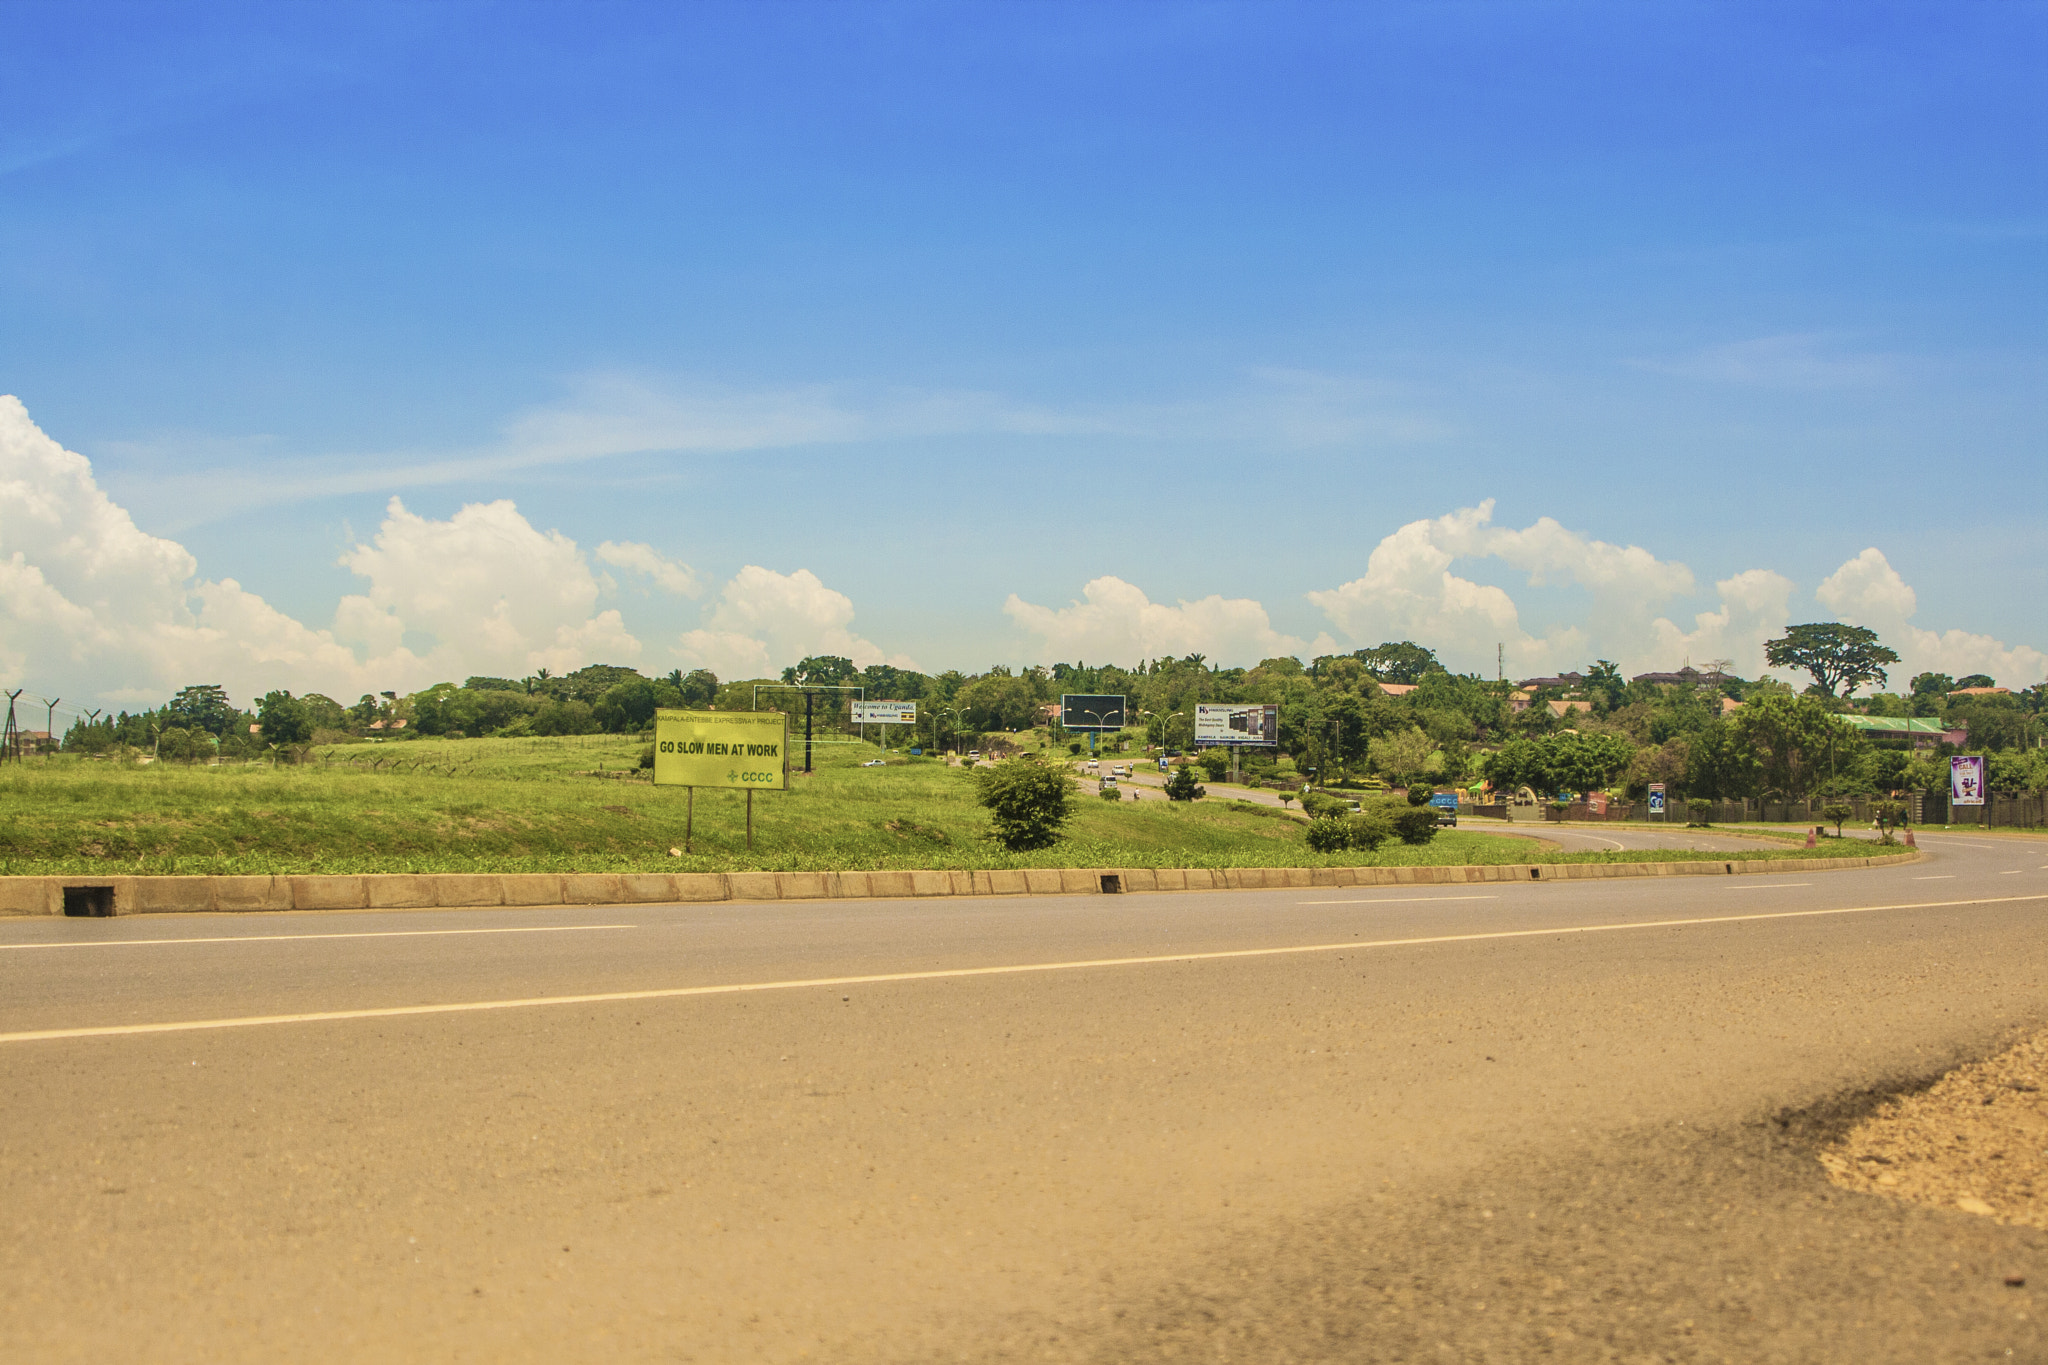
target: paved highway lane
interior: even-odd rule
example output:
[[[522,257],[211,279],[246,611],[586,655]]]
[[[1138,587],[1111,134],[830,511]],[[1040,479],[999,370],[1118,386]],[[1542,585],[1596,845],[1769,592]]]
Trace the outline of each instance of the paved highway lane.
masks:
[[[2040,1354],[2032,1290],[2003,1286],[2015,1268],[2048,1281],[2040,1235],[1832,1191],[1791,1129],[1759,1120],[1889,1078],[1924,1074],[2048,1018],[2042,958],[2048,843],[1930,834],[1927,862],[1870,872],[1543,885],[1076,898],[0,922],[0,1191],[1,1355],[11,1359],[1302,1359],[1529,1358],[1943,1359]],[[226,1027],[54,1037],[25,1035],[259,1019]]]

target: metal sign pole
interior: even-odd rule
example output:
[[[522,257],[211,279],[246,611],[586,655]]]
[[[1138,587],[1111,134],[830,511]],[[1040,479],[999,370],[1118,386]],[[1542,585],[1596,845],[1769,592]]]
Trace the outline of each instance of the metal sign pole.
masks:
[[[692,841],[693,835],[694,811],[694,786],[686,787],[686,827],[685,850],[686,854],[693,853]]]
[[[806,745],[804,771],[809,775],[812,771],[812,717],[814,693],[806,689],[804,693],[805,703],[805,741]],[[751,803],[750,805],[750,832],[751,830]],[[750,833],[750,850],[751,848],[751,831]]]
[[[754,789],[750,786],[747,790],[746,818],[747,834],[747,845],[749,853],[753,850],[754,842],[754,819],[753,814],[754,804],[753,799]]]

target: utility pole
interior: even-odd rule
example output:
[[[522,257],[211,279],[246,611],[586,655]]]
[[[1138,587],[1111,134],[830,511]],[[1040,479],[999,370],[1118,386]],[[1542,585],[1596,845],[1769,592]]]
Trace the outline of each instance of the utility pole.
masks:
[[[54,749],[56,738],[54,731],[54,707],[61,702],[61,697],[56,699],[47,699],[46,704],[47,709],[46,718],[46,740]]]
[[[1497,642],[1497,680],[1504,683],[1504,642]]]
[[[25,689],[17,689],[7,694],[9,705],[4,731],[0,731],[0,761],[5,761],[10,757],[17,762],[21,762],[20,740],[15,711],[15,702]]]

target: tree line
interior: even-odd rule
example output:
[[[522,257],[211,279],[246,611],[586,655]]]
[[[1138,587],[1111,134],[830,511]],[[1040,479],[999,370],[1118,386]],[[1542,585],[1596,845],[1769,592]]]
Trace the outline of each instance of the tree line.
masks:
[[[1914,753],[1840,723],[1844,712],[1931,717],[1969,733],[1971,751],[1991,754],[1991,786],[2004,791],[2048,787],[2040,736],[2044,686],[2006,695],[1968,694],[1990,679],[1921,674],[1903,691],[1848,701],[1851,688],[1888,683],[1885,666],[1898,658],[1866,630],[1827,623],[1793,627],[1766,648],[1772,665],[1806,671],[1814,681],[1800,694],[1784,681],[1710,673],[1691,683],[1628,680],[1606,659],[1561,684],[1531,688],[1451,671],[1425,646],[1406,640],[1311,660],[1271,657],[1250,668],[1213,666],[1201,653],[1143,661],[1133,666],[1075,664],[925,673],[831,656],[810,656],[773,678],[721,680],[706,669],[649,677],[630,667],[599,664],[556,676],[543,669],[523,679],[476,676],[407,693],[364,694],[352,706],[318,693],[268,692],[245,712],[217,685],[188,686],[160,708],[75,724],[62,742],[68,752],[144,749],[171,758],[287,756],[307,745],[375,737],[504,737],[644,732],[660,707],[752,709],[757,685],[862,688],[866,699],[917,701],[919,723],[891,741],[935,749],[985,747],[1029,733],[1062,742],[1057,704],[1062,693],[1116,693],[1126,697],[1127,742],[1192,751],[1195,706],[1202,703],[1271,703],[1279,706],[1279,749],[1246,755],[1253,778],[1272,778],[1283,754],[1292,772],[1328,786],[1374,779],[1398,786],[1466,784],[1478,779],[1552,795],[1621,786],[1635,795],[1659,781],[1675,794],[1726,798],[1940,788],[1945,751]]]

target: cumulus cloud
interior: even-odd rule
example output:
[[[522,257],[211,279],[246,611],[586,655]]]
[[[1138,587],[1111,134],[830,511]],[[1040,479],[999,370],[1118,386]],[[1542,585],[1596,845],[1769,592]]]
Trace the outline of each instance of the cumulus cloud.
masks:
[[[709,669],[723,678],[765,677],[812,654],[849,657],[858,667],[880,662],[914,670],[916,663],[901,655],[889,656],[871,642],[854,634],[849,628],[855,613],[851,598],[825,585],[813,572],[802,569],[787,575],[749,564],[724,586],[703,627],[683,633],[675,653],[688,667]]]
[[[461,671],[522,676],[541,667],[566,672],[593,660],[631,664],[642,649],[615,610],[595,611],[601,587],[574,541],[558,531],[539,532],[506,500],[464,506],[449,520],[438,521],[412,514],[395,496],[371,544],[354,546],[339,562],[369,582],[365,592],[342,598],[334,620],[337,637],[369,648],[373,663],[413,656],[400,642],[408,632],[428,635],[434,642],[420,661],[427,671],[453,675]]]
[[[1581,663],[1596,637],[1581,625],[1558,626],[1539,635],[1524,628],[1519,608],[1507,591],[1454,573],[1451,566],[1460,559],[1496,559],[1526,574],[1531,585],[1562,584],[1582,588],[1593,596],[1592,624],[1597,627],[1632,618],[1639,626],[1650,607],[1693,588],[1693,577],[1686,565],[1660,560],[1644,549],[1591,539],[1545,516],[1522,530],[1492,526],[1493,499],[1478,506],[1404,525],[1381,540],[1369,556],[1365,575],[1337,587],[1306,594],[1345,638],[1362,645],[1400,637],[1429,642],[1444,658],[1475,668],[1492,661],[1496,645],[1506,645],[1518,671],[1539,672]]]
[[[1816,590],[1816,598],[1844,622],[1869,628],[1901,655],[1901,664],[1893,670],[1892,685],[1899,688],[1920,672],[1939,672],[1959,677],[1982,672],[2013,688],[2023,688],[2048,679],[2048,654],[2030,646],[2012,646],[1991,636],[1954,629],[1939,633],[1911,623],[1917,609],[1917,595],[1874,546],[1845,562]]]
[[[557,532],[538,532],[507,501],[466,507],[445,522],[415,516],[394,498],[373,543],[357,546],[341,561],[366,580],[366,589],[340,600],[332,630],[308,627],[230,579],[203,580],[194,557],[175,541],[147,534],[97,486],[89,462],[38,430],[18,398],[0,395],[0,678],[81,697],[149,703],[190,682],[219,682],[240,700],[274,687],[335,693],[404,688],[470,673],[570,669],[596,659],[631,663],[641,649],[614,611],[595,611],[600,587],[573,541]]]
[[[1795,585],[1787,578],[1771,570],[1751,569],[1716,583],[1721,602],[1717,609],[1695,614],[1690,632],[1661,616],[1649,625],[1656,657],[1665,660],[1690,660],[1697,665],[1716,660],[1729,660],[1729,671],[1739,676],[1756,677],[1765,669],[1763,642],[1778,635],[1789,619],[1789,603]]]
[[[645,543],[605,541],[598,546],[595,555],[601,561],[642,574],[652,579],[657,586],[670,593],[695,598],[704,591],[699,577],[688,564],[669,559]]]
[[[1021,627],[1038,638],[1040,653],[1054,659],[1134,663],[1144,659],[1200,653],[1215,663],[1229,666],[1250,665],[1264,658],[1303,652],[1303,640],[1275,631],[1263,606],[1255,600],[1214,595],[1174,606],[1152,602],[1143,590],[1119,578],[1104,575],[1083,585],[1083,600],[1055,609],[1028,603],[1015,594],[1008,596],[1003,610]],[[1333,645],[1325,635],[1309,646],[1312,653],[1327,652]]]

